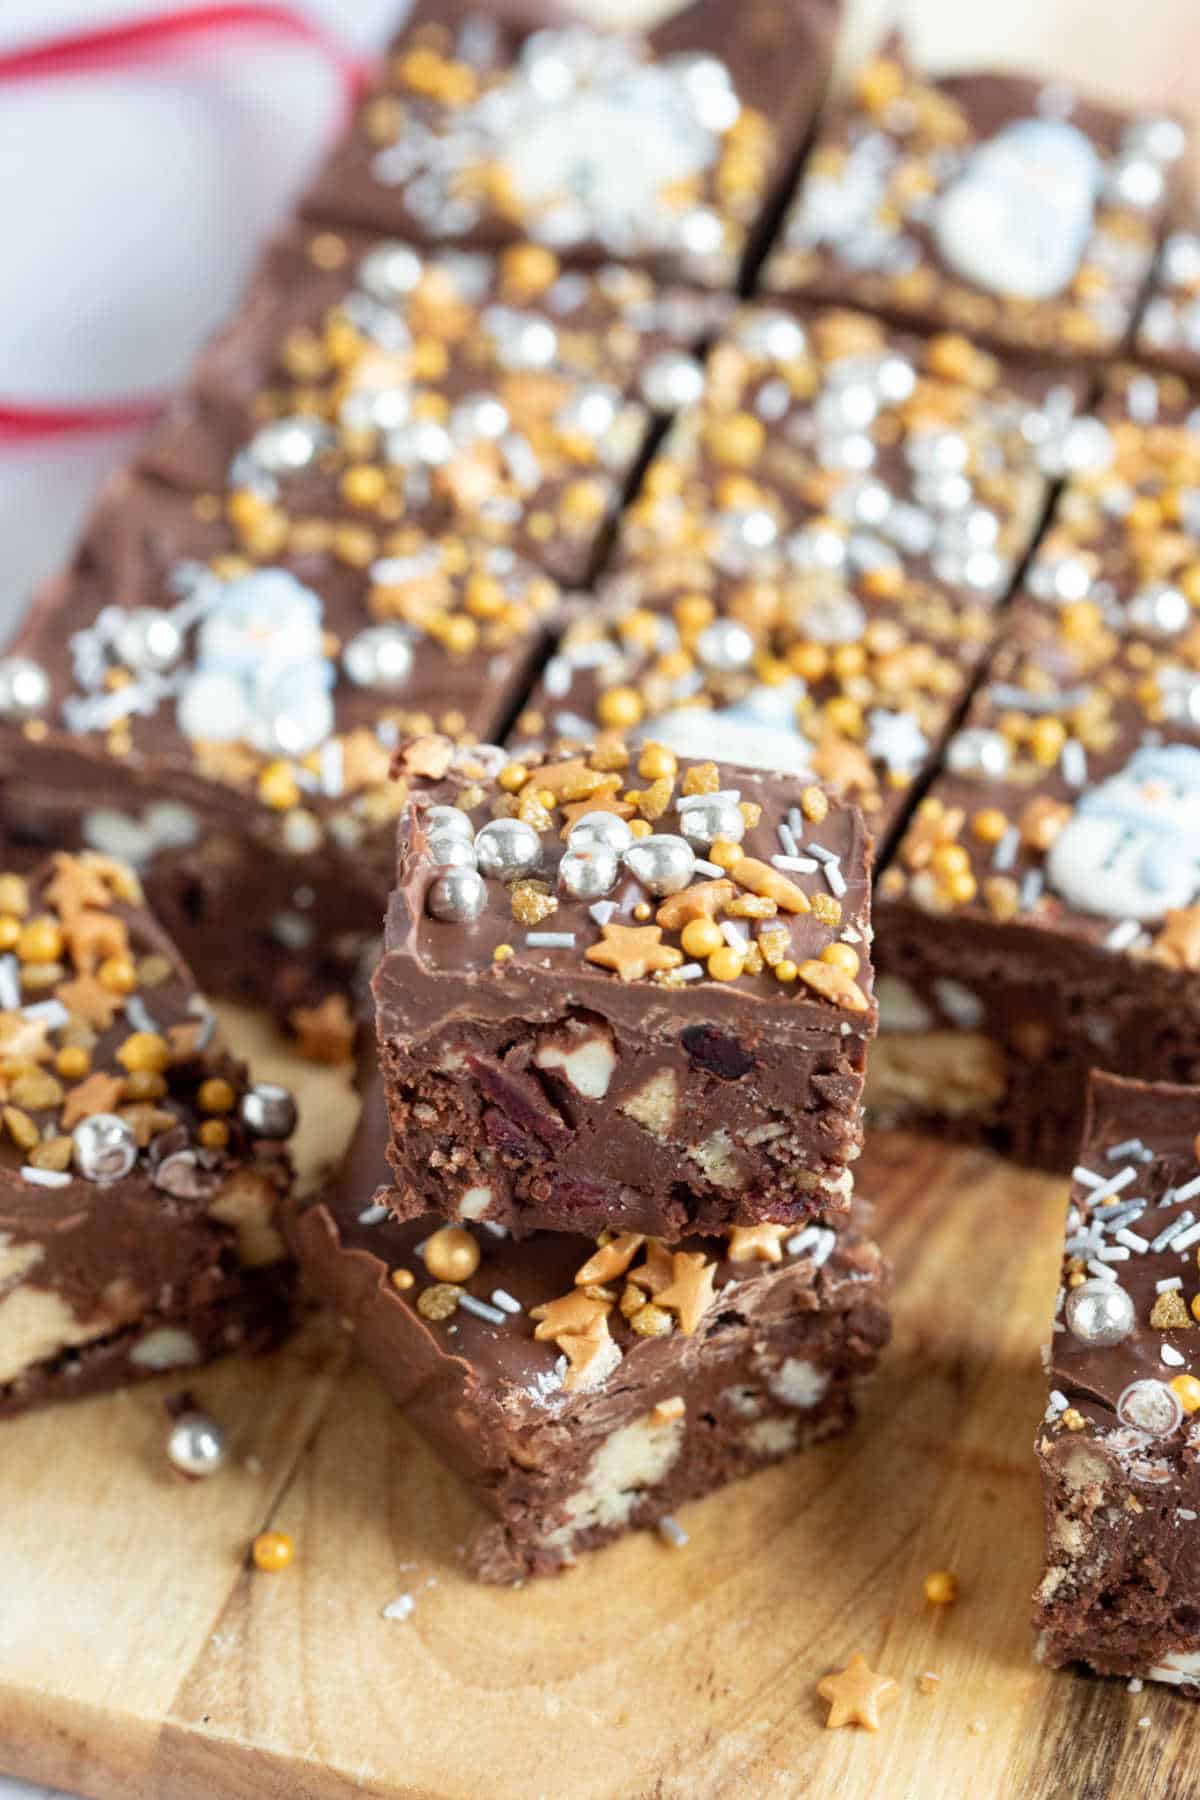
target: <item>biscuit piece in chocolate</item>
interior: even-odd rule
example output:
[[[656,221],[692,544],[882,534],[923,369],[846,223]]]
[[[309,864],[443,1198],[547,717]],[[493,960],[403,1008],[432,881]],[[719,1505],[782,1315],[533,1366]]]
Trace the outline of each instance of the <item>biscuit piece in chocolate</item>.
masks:
[[[233,321],[199,360],[192,381],[143,451],[140,466],[177,487],[220,495],[234,550],[258,559],[289,543],[329,549],[359,567],[387,562],[398,525],[453,532],[526,556],[566,583],[586,579],[658,412],[670,412],[697,393],[703,378],[693,352],[728,311],[724,297],[655,286],[645,272],[609,264],[585,271],[564,270],[552,249],[523,241],[494,254],[427,251],[356,232],[295,225],[275,240]]]
[[[484,783],[452,778],[414,793],[399,825],[397,886],[390,901],[383,956],[373,981],[381,1062],[393,1130],[394,1212],[497,1222],[518,1231],[632,1229],[668,1238],[768,1220],[787,1222],[850,1205],[850,1164],[860,1151],[863,1063],[875,1020],[869,959],[869,838],[860,814],[816,785],[711,762],[679,761],[660,745],[632,752],[611,740],[598,749],[510,762]]]
[[[284,1142],[294,1126],[294,1106],[285,1089],[254,1082],[215,1035],[215,1019],[169,939],[144,907],[137,878],[126,864],[94,853],[58,854],[28,876],[0,874],[0,1080],[0,1415],[108,1389],[157,1372],[190,1368],[233,1347],[260,1348],[276,1340],[287,1324],[290,1278],[276,1213],[292,1184]]]
[[[138,863],[156,913],[211,992],[270,1005],[295,1028],[331,985],[344,988],[378,934],[394,865],[394,823],[405,791],[389,778],[389,757],[399,739],[435,730],[465,740],[496,735],[518,702],[559,607],[558,589],[547,577],[501,550],[394,526],[362,568],[336,529],[317,539],[263,542],[259,561],[248,561],[224,524],[200,515],[192,498],[128,473],[118,477],[98,509],[72,569],[44,593],[0,669],[0,810],[12,840],[113,851]]]
[[[389,51],[379,82],[302,204],[309,216],[415,239],[492,246],[528,235],[573,262],[615,259],[648,267],[659,277],[726,289],[733,287],[757,228],[789,175],[827,77],[839,6],[833,0],[699,0],[644,35],[603,31],[538,0],[509,0],[485,7],[476,0],[422,0]]]
[[[1200,1559],[1196,1528],[1200,1505],[1196,1418],[1200,1403],[1200,1342],[1197,1258],[1200,1227],[1200,1089],[1097,1077],[1092,1088],[1088,1121],[1071,1192],[1062,1275],[1049,1358],[1049,1401],[1038,1440],[1045,1508],[1045,1572],[1036,1594],[1037,1655],[1052,1667],[1083,1660],[1099,1673],[1167,1682],[1193,1698],[1200,1696]]]
[[[558,1571],[626,1530],[660,1524],[680,1541],[673,1513],[682,1503],[845,1429],[853,1418],[853,1392],[887,1339],[889,1271],[863,1229],[862,1206],[841,1228],[760,1226],[672,1247],[628,1232],[589,1237],[544,1231],[519,1243],[482,1227],[443,1227],[435,1217],[398,1224],[370,1202],[387,1139],[386,1114],[376,1087],[333,1198],[301,1213],[289,1234],[309,1279],[351,1326],[362,1356],[444,1462],[464,1481],[485,1516],[468,1549],[469,1567],[482,1580],[508,1583]]]
[[[1094,431],[1090,463],[1068,484],[1028,575],[1028,592],[1006,619],[1004,642],[876,894],[882,1034],[872,1060],[869,1101],[888,1116],[949,1115],[1019,1157],[1058,1169],[1070,1167],[1080,1134],[1089,1068],[1178,1082],[1200,1081],[1200,617],[1200,540],[1189,526],[1189,495],[1200,474],[1200,439],[1166,406],[1175,378],[1120,374]]]
[[[678,417],[621,523],[615,565],[600,607],[580,610],[516,725],[516,745],[543,736],[591,740],[600,729],[620,728],[698,755],[717,743],[726,761],[819,777],[860,805],[881,838],[902,810],[911,784],[930,764],[998,627],[997,607],[1033,540],[1051,480],[1070,463],[1091,426],[1077,415],[1080,382],[1053,369],[1009,366],[954,333],[921,340],[844,309],[793,315],[753,305],[740,311],[710,356],[700,404]]]
[[[1054,353],[1072,359],[1110,354],[1127,338],[1170,206],[1186,135],[1173,117],[1132,115],[1088,101],[1056,83],[991,71],[936,79],[917,73],[894,44],[861,70],[846,99],[831,108],[764,273],[764,287],[776,294],[853,302],[923,328],[953,328],[1000,347]]]

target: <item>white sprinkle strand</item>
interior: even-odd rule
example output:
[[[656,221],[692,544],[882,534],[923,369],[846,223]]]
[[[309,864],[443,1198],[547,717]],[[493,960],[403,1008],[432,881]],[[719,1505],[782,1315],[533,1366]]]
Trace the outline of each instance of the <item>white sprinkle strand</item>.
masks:
[[[375,1204],[369,1206],[358,1215],[358,1222],[365,1226],[372,1226],[383,1222],[388,1216],[388,1209],[385,1205]]]
[[[22,1178],[28,1183],[45,1187],[59,1188],[70,1184],[72,1177],[68,1172],[40,1168],[30,1165],[23,1165],[20,1171]]]
[[[776,854],[771,857],[771,862],[774,867],[783,871],[804,874],[810,874],[815,872],[819,865],[814,859],[784,854]]]
[[[824,864],[840,862],[839,854],[830,850],[826,847],[813,842],[805,847],[811,855]]]
[[[1117,923],[1102,941],[1105,948],[1117,952],[1123,951],[1131,947],[1140,934],[1140,926],[1136,920],[1127,919]]]
[[[799,857],[800,848],[794,833],[786,823],[779,823],[777,827],[777,835],[784,854],[790,857]]]
[[[696,858],[694,865],[694,870],[708,879],[719,879],[725,876],[725,870],[719,866],[705,859]]]
[[[1160,1350],[1161,1361],[1169,1367],[1182,1367],[1186,1360],[1182,1353],[1169,1343],[1164,1343]]]
[[[506,1322],[506,1313],[500,1309],[477,1299],[468,1293],[462,1293],[458,1302],[460,1309],[492,1324],[501,1325]]]
[[[702,978],[705,973],[704,966],[697,962],[690,962],[677,968],[675,973],[678,978],[685,981],[692,981]]]
[[[992,865],[995,870],[1005,873],[1014,866],[1020,843],[1020,835],[1017,826],[1009,826],[998,841],[993,852]]]
[[[604,926],[611,920],[617,910],[616,904],[610,900],[600,900],[591,905],[588,910],[590,918],[599,926]]]
[[[70,1017],[68,1010],[59,1000],[51,999],[25,1006],[21,1010],[21,1016],[28,1021],[43,1021],[49,1031],[57,1030],[67,1023]],[[126,1001],[125,1010],[127,1018],[132,1019],[131,1004],[138,996],[129,996]],[[154,1024],[148,1027],[137,1025],[136,1029],[144,1029],[157,1030]]]
[[[1200,1196],[1200,1177],[1199,1175],[1175,1191],[1174,1198],[1176,1202],[1186,1202]]]
[[[0,956],[0,1008],[11,1011],[19,1009],[21,1000],[20,985],[16,958],[10,955]]]
[[[1124,1141],[1108,1149],[1105,1153],[1106,1159],[1110,1161],[1121,1161],[1133,1156],[1141,1157],[1144,1147],[1141,1139],[1135,1137]]]
[[[663,1516],[658,1522],[657,1527],[658,1533],[667,1544],[674,1548],[684,1548],[689,1541],[689,1535],[673,1516],[668,1514]]]
[[[1068,739],[1063,746],[1060,757],[1060,767],[1063,778],[1067,785],[1077,789],[1081,788],[1086,784],[1088,777],[1088,769],[1086,753],[1082,744],[1076,739]]]
[[[1129,1248],[1118,1245],[1107,1245],[1098,1250],[1097,1254],[1101,1261],[1110,1263],[1115,1262],[1121,1262],[1129,1260],[1130,1254]]]
[[[813,1252],[813,1261],[817,1267],[823,1267],[833,1252],[836,1242],[836,1231],[826,1228],[818,1228],[818,1239]]]
[[[504,1313],[511,1315],[519,1314],[523,1310],[520,1302],[505,1290],[501,1288],[494,1289],[490,1297],[492,1304]]]
[[[1180,1253],[1185,1252],[1200,1242],[1200,1223],[1197,1223],[1174,1238],[1172,1245],[1173,1250]]]
[[[720,929],[727,945],[739,953],[744,955],[749,947],[748,940],[738,925],[733,920],[723,920],[720,924]]]
[[[508,1237],[508,1229],[503,1223],[486,1219],[478,1221],[481,1227],[495,1237],[502,1239]]]
[[[1076,1183],[1089,1189],[1100,1188],[1104,1183],[1104,1178],[1081,1165],[1076,1165],[1072,1172],[1072,1178]]]
[[[829,862],[825,867],[824,873],[828,887],[835,897],[843,898],[847,891],[847,885],[837,862]]]
[[[1132,1165],[1127,1165],[1115,1175],[1092,1190],[1088,1197],[1090,1203],[1094,1206],[1119,1193],[1136,1180],[1138,1170]]]
[[[1160,1294],[1181,1289],[1183,1280],[1178,1275],[1158,1280],[1155,1284],[1155,1292]]]
[[[1124,1245],[1130,1250],[1140,1254],[1146,1253],[1149,1248],[1149,1240],[1127,1228],[1122,1227],[1114,1234],[1117,1242]]]
[[[553,949],[569,949],[574,947],[577,935],[573,932],[544,932],[530,931],[525,934],[525,947],[530,948]]]
[[[1049,1408],[1056,1413],[1060,1413],[1066,1410],[1069,1404],[1066,1394],[1060,1390],[1054,1389],[1049,1393]]]
[[[1163,1229],[1151,1242],[1151,1250],[1157,1254],[1168,1248],[1186,1229],[1194,1223],[1194,1215],[1189,1211],[1185,1211]]]
[[[1101,1279],[1115,1283],[1118,1279],[1116,1271],[1104,1262],[1093,1259],[1087,1263],[1087,1267],[1092,1274]]]

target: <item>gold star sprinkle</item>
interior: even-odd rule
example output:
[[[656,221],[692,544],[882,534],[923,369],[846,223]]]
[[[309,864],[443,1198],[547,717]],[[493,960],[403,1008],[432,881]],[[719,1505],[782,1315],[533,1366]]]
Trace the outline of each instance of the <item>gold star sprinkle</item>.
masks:
[[[1163,925],[1155,938],[1152,949],[1154,959],[1176,969],[1192,972],[1200,971],[1200,904],[1183,909],[1168,911]]]
[[[893,1679],[873,1671],[861,1654],[855,1654],[845,1669],[826,1676],[818,1684],[817,1693],[831,1704],[826,1723],[826,1729],[836,1729],[849,1724],[860,1725],[873,1732],[880,1728],[880,1708],[894,1701],[898,1694],[897,1684]]]
[[[529,1315],[535,1322],[534,1337],[540,1341],[552,1340],[571,1335],[583,1335],[594,1329],[597,1320],[604,1319],[611,1303],[598,1300],[577,1290],[531,1309]]]
[[[683,962],[683,956],[679,949],[661,944],[662,928],[658,926],[627,927],[610,923],[601,927],[603,941],[589,947],[585,953],[586,960],[615,971],[623,982],[631,982],[653,972],[675,968]]]
[[[61,1122],[64,1131],[69,1132],[82,1119],[96,1114],[113,1112],[125,1092],[125,1080],[97,1070],[79,1084],[68,1091],[63,1106]]]
[[[600,1385],[621,1361],[621,1351],[610,1335],[606,1317],[602,1314],[585,1332],[565,1334],[557,1340],[559,1347],[568,1360],[569,1368],[563,1382],[565,1391],[576,1392]]]
[[[71,1015],[98,1030],[106,1030],[123,1004],[122,997],[107,988],[91,974],[85,974],[56,986],[55,995]]]
[[[112,902],[108,888],[96,871],[78,858],[59,852],[54,858],[54,874],[44,891],[46,901],[66,921],[89,908],[109,908]]]
[[[660,1238],[651,1238],[647,1244],[645,1263],[629,1271],[629,1281],[654,1296],[670,1285],[673,1279],[673,1267],[672,1252]]]
[[[607,1282],[625,1273],[645,1240],[644,1234],[627,1232],[620,1234],[597,1250],[576,1273],[575,1281],[578,1286]]]
[[[661,1289],[655,1297],[658,1306],[676,1311],[682,1332],[686,1335],[693,1334],[714,1299],[714,1279],[717,1265],[707,1260],[702,1253],[675,1252],[673,1256],[672,1280],[669,1286]]]
[[[782,1240],[792,1227],[783,1225],[763,1223],[752,1227],[733,1228],[730,1233],[727,1254],[728,1260],[734,1262],[754,1260],[776,1263],[783,1261]]]

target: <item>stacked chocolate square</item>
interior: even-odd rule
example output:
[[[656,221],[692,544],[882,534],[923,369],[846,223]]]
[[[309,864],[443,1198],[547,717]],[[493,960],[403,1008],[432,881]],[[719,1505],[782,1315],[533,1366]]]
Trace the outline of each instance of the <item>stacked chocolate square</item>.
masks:
[[[517,761],[443,744],[443,772],[412,795],[399,830],[399,871],[374,988],[383,1091],[368,1102],[358,1148],[334,1201],[300,1215],[298,1253],[408,1413],[497,1518],[472,1547],[473,1567],[491,1580],[552,1571],[623,1528],[670,1518],[679,1502],[846,1426],[853,1390],[887,1335],[886,1274],[853,1197],[866,1043],[875,1025],[869,959],[869,842],[860,814],[815,784],[610,742],[590,752]],[[391,1185],[371,1201],[390,1127]]]

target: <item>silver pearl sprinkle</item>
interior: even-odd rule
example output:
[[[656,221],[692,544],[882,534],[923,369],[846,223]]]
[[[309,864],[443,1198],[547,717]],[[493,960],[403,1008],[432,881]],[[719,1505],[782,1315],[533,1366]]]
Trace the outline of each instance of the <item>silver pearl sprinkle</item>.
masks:
[[[450,461],[454,452],[453,442],[447,430],[435,420],[424,419],[407,423],[387,433],[384,446],[387,460],[394,465],[405,468],[412,468],[420,466],[441,467]]]
[[[1155,636],[1172,636],[1183,630],[1192,619],[1192,610],[1186,597],[1180,590],[1165,582],[1153,582],[1143,589],[1130,600],[1127,610],[1129,621],[1137,628]]]
[[[411,675],[413,660],[412,646],[406,634],[396,626],[382,625],[363,630],[350,639],[344,649],[342,659],[346,675],[358,686],[376,691],[393,691],[403,687]]]
[[[248,1089],[241,1100],[240,1115],[242,1122],[255,1137],[273,1140],[287,1139],[294,1132],[297,1121],[297,1108],[291,1092],[281,1085],[269,1082],[258,1082]]]
[[[527,822],[514,818],[504,818],[491,821],[480,829],[474,840],[474,849],[479,869],[486,875],[505,881],[517,880],[532,873],[541,860],[541,842],[538,832]]]
[[[469,815],[460,808],[448,805],[434,805],[423,814],[423,822],[429,837],[445,834],[456,835],[473,843],[475,829]]]
[[[43,710],[50,697],[50,681],[44,669],[37,663],[25,657],[9,657],[0,660],[0,719],[15,720],[29,718]]]
[[[420,281],[423,270],[422,260],[415,250],[401,242],[388,241],[379,244],[360,261],[357,271],[359,284],[374,298],[385,303],[409,295]]]
[[[479,918],[486,906],[487,885],[475,869],[455,869],[442,874],[430,887],[427,899],[427,909],[431,916],[444,922],[455,923],[467,923]]]
[[[734,672],[747,666],[753,659],[755,647],[753,637],[745,627],[733,620],[717,620],[700,633],[695,644],[695,654],[704,667],[715,672]]]
[[[624,852],[623,861],[629,871],[650,894],[662,897],[681,891],[693,878],[696,858],[691,847],[683,837],[671,834],[653,834],[636,840]]]
[[[681,833],[693,847],[708,849],[718,837],[741,843],[745,831],[745,822],[737,804],[733,800],[712,798],[682,807],[679,812]]]
[[[805,332],[799,323],[782,312],[766,309],[748,309],[741,322],[735,327],[739,342],[749,353],[782,363],[797,360],[804,355],[807,344]]]
[[[474,871],[477,867],[477,859],[473,843],[455,832],[438,832],[429,834],[426,847],[429,860],[440,869],[465,869]]]
[[[704,375],[700,363],[694,358],[682,352],[667,351],[653,358],[643,370],[640,384],[643,397],[654,411],[666,412],[694,404],[701,396],[704,386]]]
[[[284,475],[298,472],[308,467],[329,438],[328,430],[320,420],[303,416],[295,416],[274,421],[262,427],[255,433],[247,447],[247,455],[257,467],[271,474]]]
[[[481,440],[499,442],[510,428],[510,417],[507,409],[499,399],[491,395],[482,393],[467,396],[455,406],[450,418],[451,435],[458,442]]]
[[[570,850],[581,852],[608,849],[619,855],[633,842],[633,833],[627,822],[615,814],[599,810],[581,815],[570,829],[567,840]]]
[[[1065,1303],[1065,1320],[1068,1330],[1081,1342],[1092,1346],[1107,1347],[1120,1342],[1133,1331],[1136,1321],[1134,1302],[1128,1291],[1116,1283],[1098,1278],[1087,1280],[1069,1292]]]
[[[946,759],[948,769],[955,774],[983,779],[1001,779],[1007,774],[1011,759],[1011,751],[1008,741],[1000,732],[981,727],[969,727],[956,734],[948,745]]]
[[[175,1421],[168,1436],[166,1449],[168,1458],[177,1470],[188,1476],[202,1478],[214,1474],[224,1465],[226,1458],[226,1441],[224,1431],[216,1421],[206,1414],[190,1411],[182,1414]]]
[[[128,613],[116,633],[114,648],[119,662],[134,670],[160,672],[172,667],[183,651],[183,635],[175,621],[167,613],[155,608],[140,608]]]
[[[577,849],[570,843],[559,864],[557,879],[559,888],[566,894],[577,899],[594,900],[607,895],[616,883],[619,875],[618,855],[613,849],[600,845],[587,849]]]
[[[1131,1382],[1122,1392],[1117,1402],[1117,1414],[1123,1423],[1153,1436],[1165,1436],[1174,1431],[1182,1420],[1182,1406],[1177,1396],[1167,1383],[1151,1378]]]
[[[85,1118],[75,1128],[72,1134],[74,1160],[79,1173],[88,1180],[103,1182],[121,1179],[132,1169],[137,1159],[137,1141],[133,1129],[124,1119],[112,1114],[97,1113]]]

